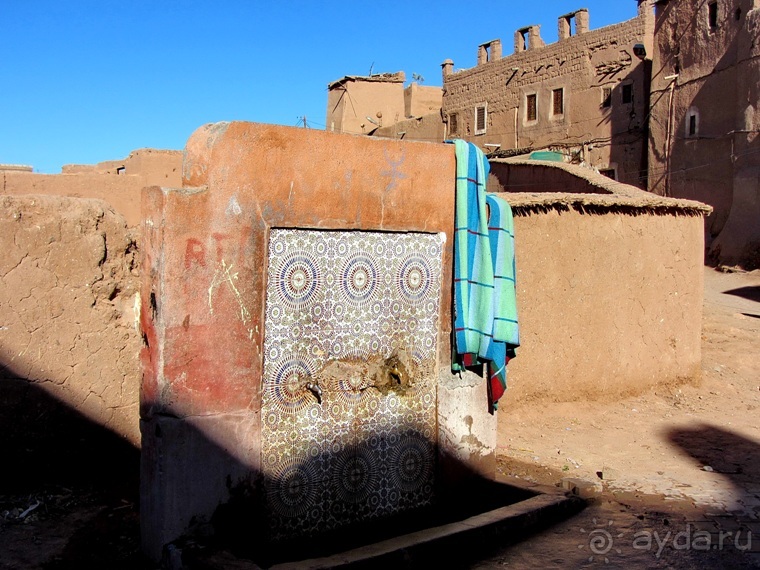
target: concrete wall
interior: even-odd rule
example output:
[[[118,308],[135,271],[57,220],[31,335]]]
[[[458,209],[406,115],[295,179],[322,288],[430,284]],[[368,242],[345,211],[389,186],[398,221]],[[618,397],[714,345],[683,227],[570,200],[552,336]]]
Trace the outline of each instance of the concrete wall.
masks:
[[[506,57],[481,58],[477,67],[454,72],[449,59],[444,65],[444,87],[443,110],[448,127],[446,136],[463,138],[482,147],[486,144],[501,145],[501,149],[560,147],[577,154],[585,162],[601,169],[615,169],[619,181],[646,188],[646,121],[649,86],[649,63],[634,56],[633,48],[636,43],[651,44],[652,11],[642,9],[638,17],[626,22],[583,33],[584,26],[577,26],[579,33],[547,46],[538,40],[536,27],[524,33],[534,38],[528,49]],[[476,133],[476,107],[487,105],[487,119],[485,133]],[[564,108],[561,114],[553,113],[553,91],[557,89],[564,89]],[[536,95],[537,119],[531,121],[527,111],[528,97]],[[627,85],[632,85],[632,103],[623,103],[623,92]],[[603,106],[604,88],[611,90],[611,104],[607,107]],[[451,129],[456,121],[456,133]],[[588,12],[580,11],[587,18]]]
[[[138,284],[135,244],[123,218],[102,201],[49,196],[0,196],[0,315],[0,398],[3,456],[7,466],[0,480],[21,472],[30,477],[40,477],[34,469],[76,469],[80,460],[88,465],[109,460],[109,451],[97,447],[81,448],[92,443],[90,436],[96,430],[118,434],[116,439],[139,447],[138,410],[139,367],[138,354],[140,344],[135,313]],[[82,419],[75,430],[70,419],[73,414]],[[63,461],[55,465],[47,453]],[[83,421],[93,427],[81,431]]]
[[[700,200],[714,206],[714,213],[707,219],[706,230],[712,258],[723,263],[740,263],[753,267],[760,266],[760,140],[758,135],[760,91],[756,79],[760,71],[760,47],[756,42],[760,27],[760,8],[754,0],[718,0],[716,27],[710,27],[709,2],[702,0],[679,0],[659,5],[656,20],[649,154],[650,172],[649,189],[659,194]],[[691,116],[695,116],[694,133],[691,129]]]
[[[546,401],[576,401],[618,398],[657,386],[699,380],[701,372],[701,351],[703,216],[710,211],[699,203],[662,199],[579,167],[554,163],[494,161],[488,190],[503,190],[515,213],[518,300],[522,343],[517,358],[509,363],[509,388],[499,409],[500,421],[507,421],[512,406]],[[557,193],[557,185],[564,178],[564,187],[573,194]],[[531,187],[506,185],[513,181],[529,181]]]
[[[179,185],[181,181],[182,152],[178,151],[168,151],[149,149],[141,149],[131,153],[128,158],[122,161],[110,161],[93,165],[65,165],[61,174],[52,175],[0,170],[0,194],[19,195],[36,194],[100,199],[105,201],[125,218],[130,228],[139,225],[141,217],[140,212],[140,193],[143,187],[156,184]]]

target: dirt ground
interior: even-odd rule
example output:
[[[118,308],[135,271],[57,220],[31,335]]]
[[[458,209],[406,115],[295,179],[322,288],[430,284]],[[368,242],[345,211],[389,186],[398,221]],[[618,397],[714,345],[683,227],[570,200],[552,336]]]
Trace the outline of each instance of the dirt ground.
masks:
[[[578,477],[601,484],[603,492],[596,504],[571,520],[481,563],[478,568],[502,567],[525,568],[529,567],[564,568],[598,564],[622,567],[673,568],[760,567],[760,272],[721,272],[706,267],[702,354],[702,381],[698,384],[653,391],[625,400],[609,402],[551,403],[508,411],[499,421],[500,472],[551,485],[564,477]],[[594,536],[601,542],[592,551]]]
[[[550,403],[510,410],[507,402],[500,418],[498,454],[500,473],[554,486],[564,477],[576,477],[597,483],[602,491],[593,504],[582,513],[524,541],[485,553],[471,568],[579,568],[583,567],[638,568],[760,568],[760,283],[760,272],[721,272],[706,268],[703,338],[703,379],[699,384],[651,391],[634,398],[609,402]],[[138,554],[136,489],[72,488],[53,484],[22,495],[0,495],[0,570],[88,568],[152,569]]]

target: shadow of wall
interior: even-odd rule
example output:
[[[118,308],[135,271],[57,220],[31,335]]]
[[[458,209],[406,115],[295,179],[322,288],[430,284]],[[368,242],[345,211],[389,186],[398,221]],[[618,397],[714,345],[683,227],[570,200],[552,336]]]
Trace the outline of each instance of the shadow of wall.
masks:
[[[3,494],[18,494],[35,491],[40,487],[51,484],[77,487],[92,486],[100,490],[115,490],[124,491],[135,499],[139,473],[139,449],[122,436],[83,415],[75,408],[52,396],[35,381],[25,378],[5,362],[0,367],[0,432],[4,435],[0,440],[0,455],[3,459],[4,468],[0,470],[0,489]]]
[[[454,457],[445,458],[448,464],[456,467],[465,484],[455,493],[432,476],[439,466],[437,461],[421,463],[408,455],[403,459],[392,452],[399,439],[415,439],[415,448],[426,446],[435,449],[438,443],[426,439],[411,425],[359,440],[351,445],[292,462],[282,476],[268,476],[242,462],[216,443],[193,422],[164,418],[145,427],[161,426],[159,439],[152,448],[182,460],[181,464],[170,461],[162,462],[164,473],[152,479],[153,487],[150,491],[181,500],[195,492],[207,492],[212,480],[226,495],[214,504],[210,516],[196,516],[171,542],[182,551],[186,562],[205,556],[204,549],[226,550],[242,558],[251,559],[263,567],[273,564],[329,555],[430,527],[449,523],[532,497],[532,493],[518,488],[490,483]],[[431,558],[443,561],[457,555],[456,549],[444,548]],[[143,458],[143,469],[152,469],[150,454]],[[183,465],[196,464],[193,474],[183,473]],[[422,493],[423,487],[433,484],[433,494]],[[395,514],[389,514],[388,506],[392,503],[397,507]],[[167,545],[160,545],[159,552],[168,553]]]
[[[757,442],[723,428],[703,423],[692,428],[672,428],[666,431],[664,435],[669,442],[684,455],[689,456],[695,459],[697,469],[707,467],[730,483],[732,490],[729,496],[723,498],[726,504],[726,510],[736,512],[754,519],[753,508],[757,508],[758,502],[755,495],[760,477],[760,446]]]
[[[637,64],[611,91],[611,107],[608,118],[610,130],[609,164],[616,166],[616,180],[643,189],[647,189],[648,161],[648,117],[650,101],[650,82],[652,66],[651,60],[645,59]]]
[[[137,357],[139,338],[135,326],[134,307],[137,291],[137,277],[135,273],[135,244],[122,218],[101,201],[49,196],[3,196],[0,223],[0,307],[4,318],[0,330],[0,356],[3,366],[0,388],[3,394],[4,443],[22,453],[23,440],[38,441],[49,453],[57,456],[57,441],[69,439],[69,426],[74,440],[84,424],[63,413],[55,402],[63,402],[93,423],[120,435],[127,445],[139,445],[139,431],[137,417],[139,370]]]

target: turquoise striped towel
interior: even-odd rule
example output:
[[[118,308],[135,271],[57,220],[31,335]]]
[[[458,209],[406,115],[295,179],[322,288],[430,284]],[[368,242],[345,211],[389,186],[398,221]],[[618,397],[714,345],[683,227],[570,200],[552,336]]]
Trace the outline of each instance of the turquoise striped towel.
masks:
[[[454,140],[457,162],[454,256],[454,339],[452,369],[457,371],[479,363],[488,363],[490,407],[493,411],[506,388],[506,365],[519,343],[519,334],[515,294],[515,268],[513,219],[511,209],[506,201],[493,195],[486,195],[485,186],[490,167],[483,153],[474,144]],[[490,210],[490,224],[486,202]]]

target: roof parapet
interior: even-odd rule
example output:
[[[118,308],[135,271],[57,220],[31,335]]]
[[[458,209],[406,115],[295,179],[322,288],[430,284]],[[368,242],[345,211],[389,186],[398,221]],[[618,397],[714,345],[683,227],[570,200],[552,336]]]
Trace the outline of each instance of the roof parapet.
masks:
[[[540,25],[532,25],[517,30],[514,35],[515,45],[514,53],[517,53],[546,46],[540,35]]]
[[[563,15],[558,18],[558,41],[566,39],[574,35],[579,35],[588,32],[590,28],[589,23],[589,13],[587,9],[583,8]],[[575,25],[575,31],[573,34],[573,22]]]
[[[485,63],[501,59],[502,55],[502,45],[500,39],[495,39],[488,42],[481,44],[478,48],[477,65],[481,65]]]

